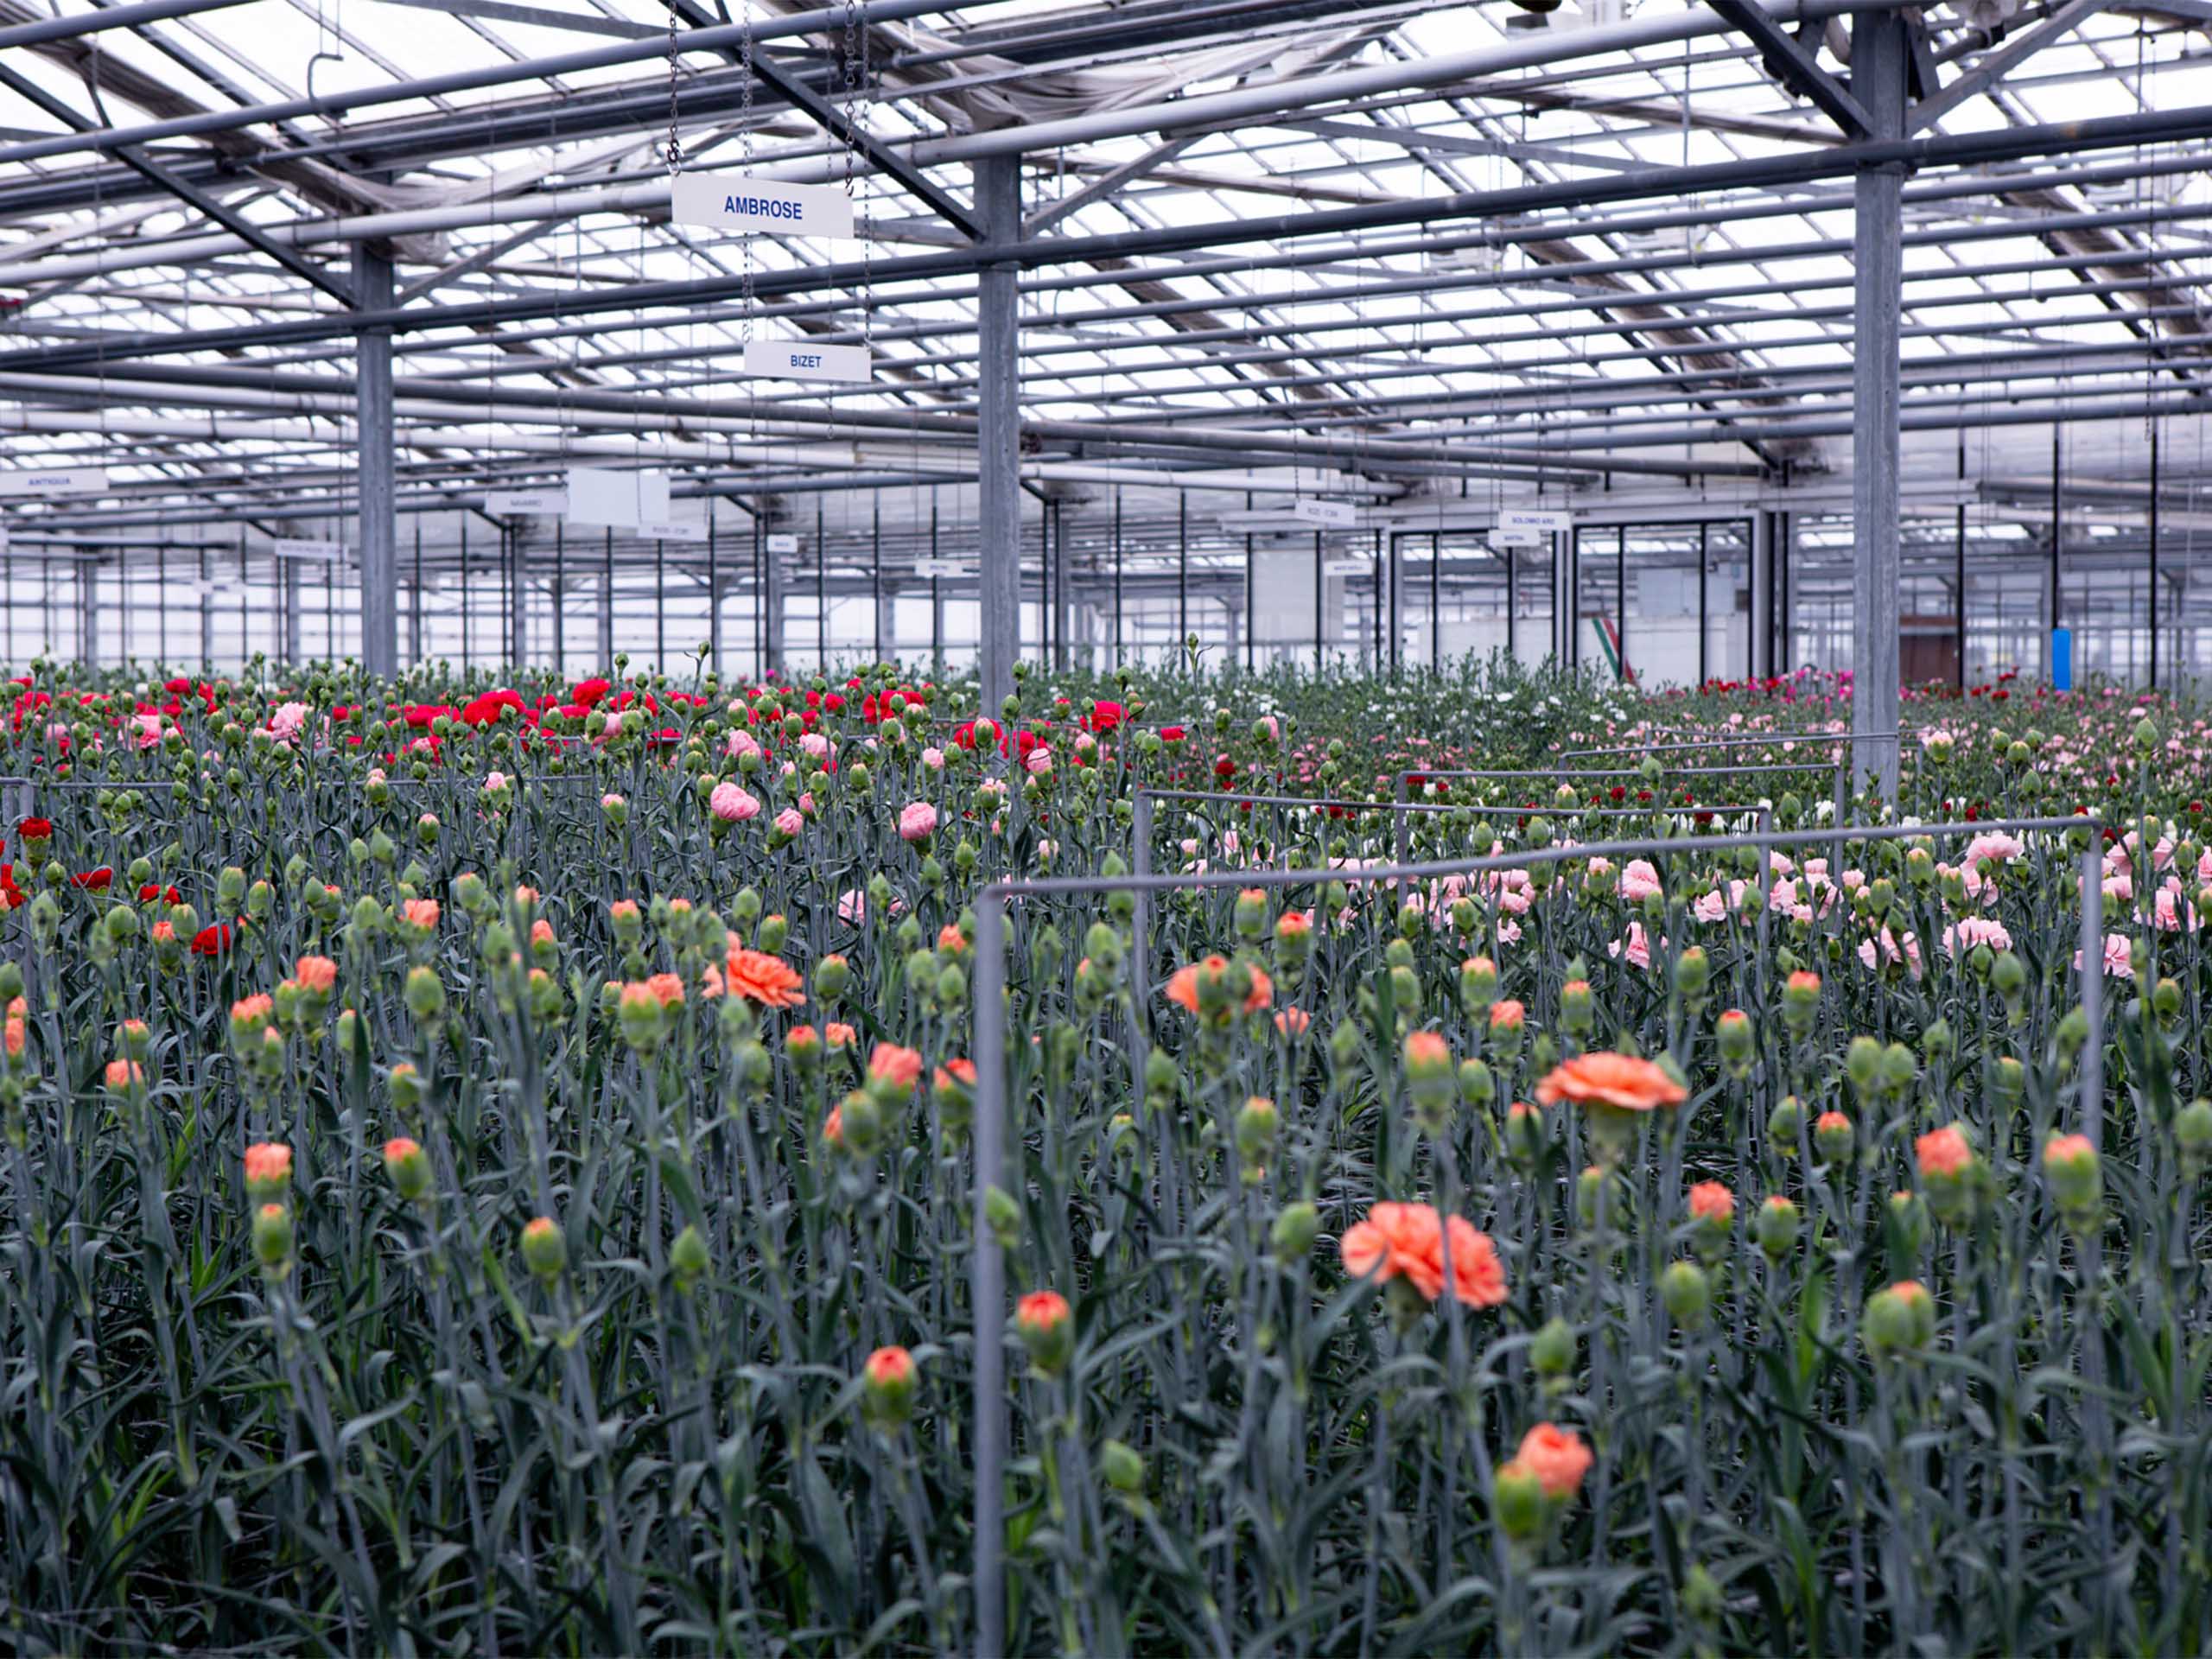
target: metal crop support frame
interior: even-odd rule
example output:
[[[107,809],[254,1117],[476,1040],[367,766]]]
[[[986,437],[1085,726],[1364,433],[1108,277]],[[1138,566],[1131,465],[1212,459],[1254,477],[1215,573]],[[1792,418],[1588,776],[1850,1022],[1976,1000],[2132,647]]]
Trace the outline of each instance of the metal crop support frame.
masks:
[[[1007,916],[1013,900],[1126,893],[1133,895],[1130,1054],[1135,1086],[1141,1092],[1149,1028],[1148,984],[1154,946],[1148,899],[1160,893],[1407,884],[1587,860],[1754,852],[1760,868],[1763,923],[1771,851],[1782,848],[1925,838],[1942,841],[1992,832],[2089,836],[2078,862],[2080,920],[2076,989],[2088,1028],[2077,1070],[2081,1133],[2101,1149],[2102,1058],[2103,818],[2070,815],[1977,822],[1761,831],[1717,837],[1634,840],[1541,849],[1481,857],[1358,869],[1230,869],[1179,874],[1097,875],[989,884],[976,896],[975,1110],[972,1258],[975,1505],[975,1652],[980,1659],[1001,1659],[1005,1648],[1003,1483],[1006,1450],[1004,1257],[987,1217],[990,1191],[1023,1185],[1007,1163],[1010,1122],[1007,1075]],[[2083,1346],[2088,1424],[2098,1455],[2109,1455],[2112,1434],[2109,1405],[2101,1398],[2102,1355],[2094,1343]],[[2108,1498],[2092,1497],[2092,1521],[2101,1550],[2110,1549],[2113,1522]],[[2085,1238],[2083,1274],[2092,1279],[2099,1270],[2099,1242]],[[1768,957],[1757,953],[1758,1004],[1766,1006]],[[1149,826],[1148,796],[1139,796],[1138,823]]]

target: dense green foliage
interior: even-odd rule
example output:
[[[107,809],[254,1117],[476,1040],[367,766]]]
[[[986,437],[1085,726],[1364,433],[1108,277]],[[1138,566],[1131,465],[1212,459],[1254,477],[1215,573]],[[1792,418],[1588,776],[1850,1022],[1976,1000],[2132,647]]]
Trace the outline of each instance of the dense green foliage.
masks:
[[[2102,694],[1916,699],[1898,805],[1852,796],[1852,816],[1967,828],[1829,840],[1836,688],[1812,679],[1666,697],[1493,666],[1439,681],[1205,675],[1133,683],[1026,680],[1005,752],[963,689],[797,688],[521,683],[512,699],[428,672],[387,691],[331,669],[253,685],[79,682],[41,664],[14,694],[5,771],[22,777],[0,887],[10,1014],[0,1078],[0,1541],[10,1643],[29,1652],[278,1644],[369,1651],[966,1652],[975,1642],[972,1073],[1003,1067],[1011,1160],[985,1217],[1007,1257],[1008,1645],[1024,1652],[2196,1651],[2204,1644],[2211,1332],[2200,1191],[2212,1143],[2203,1054],[2206,725],[2191,709]],[[1090,878],[1009,903],[1007,1052],[974,1053],[974,899],[990,880]],[[1136,790],[1160,795],[1145,861],[1170,873],[1336,866],[1331,880],[1127,894]],[[1525,870],[1376,882],[1400,842],[1418,860],[1529,852]],[[1576,1078],[1618,1074],[1654,1094],[1578,1105]],[[1249,804],[1242,794],[1388,802],[1418,810]],[[2085,853],[2105,918],[2079,963]],[[2082,813],[2080,824],[2005,836],[1992,818]],[[1771,867],[1738,839],[1764,823],[1783,835]]]

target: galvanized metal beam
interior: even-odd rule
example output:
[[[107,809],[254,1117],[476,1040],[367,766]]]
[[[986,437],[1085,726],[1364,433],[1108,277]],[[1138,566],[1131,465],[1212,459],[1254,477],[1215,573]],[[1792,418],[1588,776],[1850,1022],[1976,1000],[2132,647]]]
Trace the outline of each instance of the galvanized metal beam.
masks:
[[[267,236],[261,228],[199,187],[179,177],[132,144],[117,143],[105,146],[127,167],[172,194],[312,286],[346,302],[352,298],[346,285],[283,244]],[[29,79],[0,62],[0,83],[82,135],[103,131],[102,124],[85,116]]]
[[[1988,92],[2028,57],[2051,44],[2112,3],[2112,0],[2071,0],[1999,48],[1980,56],[1970,68],[1945,86],[1912,104],[1906,115],[1905,134],[1918,132],[1936,124],[1943,116],[1973,99]]]
[[[1166,164],[1199,140],[1204,135],[1192,133],[1174,136],[1143,155],[1103,174],[1070,195],[1040,208],[1024,221],[1023,235],[1034,236],[1084,207],[1112,196],[1128,184]]]
[[[355,334],[359,521],[358,544],[361,592],[361,644],[363,665],[371,675],[389,678],[397,671],[397,580],[392,337],[389,332],[370,329]],[[382,311],[391,305],[393,276],[391,262],[365,244],[357,254],[354,268],[355,300],[365,311]]]
[[[887,260],[843,262],[756,275],[753,291],[759,299],[872,282],[878,288],[969,274],[999,260],[1032,268],[1252,243],[1287,243],[1404,225],[1503,217],[1546,209],[1736,189],[1776,188],[1894,163],[1905,167],[1970,166],[2033,156],[2172,143],[2212,137],[2212,105],[2090,120],[1855,143],[1808,152],[1686,168],[1655,168],[1636,174],[1294,214],[1179,225],[1106,235],[991,243]],[[493,327],[558,313],[569,316],[734,298],[741,279],[731,275],[409,310],[374,318],[376,323],[404,329]],[[350,330],[345,317],[312,317],[259,323],[246,328],[137,334],[0,354],[0,367],[35,370],[69,362],[228,350],[234,346],[276,346],[328,338]]]
[[[1780,26],[1779,22],[1751,0],[1709,0],[1712,10],[1753,42],[1767,71],[1786,88],[1810,100],[1852,137],[1865,137],[1872,131],[1867,111],[1853,93],[1820,67],[1814,54]]]
[[[977,426],[981,587],[980,690],[982,712],[997,720],[1003,702],[1014,691],[1014,666],[1020,656],[1020,524],[1018,265],[1009,256],[1021,238],[1020,158],[1004,155],[976,164],[973,187],[984,238],[1001,257],[982,265],[977,315],[977,343],[980,388]]]
[[[979,222],[966,206],[935,183],[899,150],[876,138],[852,118],[849,108],[834,103],[764,54],[747,51],[753,74],[842,143],[865,156],[874,167],[971,240],[982,239]],[[713,28],[707,13],[691,0],[664,0],[673,12],[696,32]],[[671,94],[676,107],[680,108],[680,91]]]
[[[1899,320],[1902,296],[1902,192],[1906,168],[1901,162],[1885,162],[1861,169],[1856,181],[1853,442],[1853,774],[1872,781],[1885,801],[1895,803],[1898,777],[1900,475],[1902,402]],[[1904,135],[1910,54],[1907,24],[1897,13],[1861,13],[1853,22],[1853,79],[1864,95],[1872,137],[1880,141]]]

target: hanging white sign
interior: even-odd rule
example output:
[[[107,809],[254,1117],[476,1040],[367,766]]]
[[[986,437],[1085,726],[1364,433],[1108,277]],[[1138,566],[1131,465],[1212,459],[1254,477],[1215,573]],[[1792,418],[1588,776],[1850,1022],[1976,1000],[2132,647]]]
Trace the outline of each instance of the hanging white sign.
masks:
[[[925,557],[915,560],[914,569],[917,576],[933,580],[961,577],[973,573],[958,560]]]
[[[648,539],[688,543],[705,543],[708,539],[707,526],[701,521],[664,521],[640,525],[640,535]]]
[[[62,468],[41,470],[23,469],[0,470],[0,498],[105,493],[108,482],[107,473],[102,468]]]
[[[279,538],[275,541],[273,549],[274,557],[284,559],[335,563],[343,557],[343,546],[336,542],[325,540]]]
[[[793,532],[771,532],[765,537],[765,550],[770,555],[785,555],[796,554],[798,550],[798,537]]]
[[[1292,503],[1291,512],[1294,517],[1302,522],[1329,527],[1349,528],[1356,524],[1356,510],[1351,504],[1318,499],[1302,499]]]
[[[1495,549],[1533,548],[1541,546],[1545,539],[1545,534],[1534,530],[1501,526],[1491,531],[1488,537],[1489,544]]]
[[[568,498],[564,491],[550,489],[491,491],[486,494],[486,512],[493,517],[510,517],[536,515],[560,515],[567,512]]]
[[[1501,530],[1513,530],[1542,534],[1569,533],[1573,530],[1573,514],[1567,510],[1504,508],[1500,510],[1497,526]]]
[[[865,346],[841,346],[800,341],[754,340],[747,343],[743,366],[749,375],[827,381],[864,382],[873,378],[871,353]]]
[[[671,217],[678,223],[752,231],[767,231],[817,238],[852,238],[854,229],[852,199],[840,189],[734,175],[683,174],[672,181]]]
[[[1371,574],[1375,568],[1370,561],[1357,559],[1329,560],[1322,565],[1325,575],[1341,577],[1357,576]]]
[[[598,467],[572,467],[568,469],[564,513],[569,522],[600,526],[628,528],[666,522],[671,518],[668,474],[664,471],[650,468],[633,471]]]

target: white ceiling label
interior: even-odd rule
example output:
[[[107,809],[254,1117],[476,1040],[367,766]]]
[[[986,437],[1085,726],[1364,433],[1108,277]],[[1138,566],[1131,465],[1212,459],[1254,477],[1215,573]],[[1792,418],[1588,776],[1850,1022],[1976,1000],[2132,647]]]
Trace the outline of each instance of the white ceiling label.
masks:
[[[671,520],[644,524],[639,527],[641,535],[648,539],[687,543],[705,543],[708,539],[708,531],[704,522]]]
[[[645,469],[632,471],[610,468],[573,467],[568,472],[566,517],[569,522],[598,526],[632,528],[648,524],[665,524],[671,520],[669,479],[665,471]]]
[[[1356,524],[1357,511],[1351,504],[1310,499],[1302,499],[1293,502],[1291,509],[1294,517],[1302,522],[1326,527],[1350,528]]]
[[[743,365],[747,374],[823,381],[863,382],[873,379],[871,355],[867,346],[819,344],[804,341],[753,340],[747,343]]]
[[[975,573],[959,561],[951,559],[922,557],[916,560],[913,567],[916,576],[933,580],[960,578]]]
[[[1489,532],[1488,543],[1495,549],[1535,548],[1541,545],[1546,538],[1544,533],[1534,530],[1501,525]]]
[[[1542,535],[1572,532],[1574,524],[1573,512],[1563,510],[1505,508],[1499,511],[1497,529],[1525,531]]]
[[[769,532],[765,538],[765,550],[770,555],[783,555],[796,554],[798,550],[798,537],[793,532]]]
[[[852,238],[854,219],[851,198],[840,189],[738,175],[687,174],[677,175],[671,188],[671,218],[678,223],[751,231],[766,231],[816,238]]]
[[[535,515],[559,515],[567,512],[568,496],[564,491],[550,489],[489,491],[486,497],[486,512],[493,517],[509,517]]]
[[[105,493],[108,486],[108,474],[102,468],[61,468],[54,469],[0,469],[0,498]]]
[[[336,563],[343,557],[342,543],[328,540],[280,538],[274,542],[274,557],[284,559]]]

